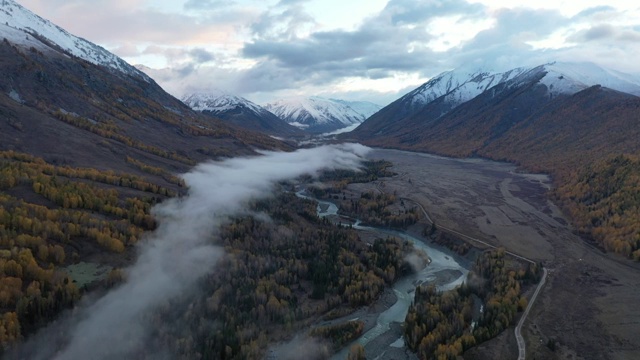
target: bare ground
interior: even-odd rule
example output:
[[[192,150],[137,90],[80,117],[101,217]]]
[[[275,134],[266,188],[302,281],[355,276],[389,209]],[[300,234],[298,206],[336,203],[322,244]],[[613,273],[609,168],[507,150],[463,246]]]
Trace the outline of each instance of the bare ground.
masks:
[[[354,184],[349,187],[357,192],[378,189],[417,201],[425,208],[436,223],[485,241],[544,264],[550,271],[548,279],[523,328],[523,335],[527,342],[527,359],[640,359],[640,313],[636,311],[640,302],[640,265],[611,254],[604,254],[573,233],[571,226],[560,210],[548,200],[546,192],[552,184],[545,175],[519,173],[514,165],[478,159],[454,159],[416,153],[379,149],[372,153],[371,158],[388,160],[394,164],[393,169],[398,175],[367,184]],[[512,327],[500,336],[466,353],[468,359],[509,358],[518,357]]]

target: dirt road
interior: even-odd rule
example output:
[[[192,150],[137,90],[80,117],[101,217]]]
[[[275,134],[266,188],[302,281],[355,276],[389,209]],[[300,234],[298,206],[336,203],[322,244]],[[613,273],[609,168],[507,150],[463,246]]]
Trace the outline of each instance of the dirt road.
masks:
[[[525,360],[526,356],[526,344],[524,338],[521,333],[522,327],[526,320],[529,313],[535,302],[540,291],[545,284],[548,273],[547,269],[543,267],[543,273],[540,281],[535,291],[530,300],[526,309],[522,315],[515,329],[514,333],[517,341],[518,349],[518,360]]]
[[[546,192],[552,184],[546,175],[519,173],[514,165],[477,159],[456,159],[392,150],[375,150],[370,157],[394,162],[392,170],[399,174],[376,184],[350,184],[359,190],[377,186],[390,193],[414,200],[424,207],[436,224],[496,246],[503,246],[509,251],[543,263],[550,270],[547,281],[522,328],[522,334],[527,342],[527,358],[548,359],[640,359],[640,342],[636,339],[640,331],[640,313],[636,311],[640,301],[640,266],[617,256],[599,252],[573,233],[567,220],[559,209],[547,199]],[[516,358],[518,353],[506,354],[501,352],[515,348],[515,336],[499,337],[465,354],[465,358]]]

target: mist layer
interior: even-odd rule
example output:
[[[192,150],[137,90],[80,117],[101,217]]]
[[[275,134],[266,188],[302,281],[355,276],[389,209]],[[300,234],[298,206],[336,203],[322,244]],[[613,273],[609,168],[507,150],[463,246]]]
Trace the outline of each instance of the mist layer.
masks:
[[[140,246],[138,260],[127,270],[127,281],[93,303],[74,310],[74,314],[56,326],[64,335],[64,345],[61,350],[59,344],[50,344],[52,329],[46,329],[38,334],[24,346],[39,350],[37,354],[30,354],[35,359],[104,359],[127,358],[142,350],[151,332],[144,319],[147,313],[167,301],[194,288],[198,280],[207,273],[214,271],[215,264],[224,255],[224,251],[212,243],[220,226],[232,216],[246,212],[249,201],[270,196],[277,182],[330,169],[357,169],[369,149],[356,143],[324,146],[287,153],[279,152],[262,152],[260,156],[225,160],[200,164],[183,177],[189,188],[188,196],[168,200],[152,209],[159,223],[158,228],[147,236]]]

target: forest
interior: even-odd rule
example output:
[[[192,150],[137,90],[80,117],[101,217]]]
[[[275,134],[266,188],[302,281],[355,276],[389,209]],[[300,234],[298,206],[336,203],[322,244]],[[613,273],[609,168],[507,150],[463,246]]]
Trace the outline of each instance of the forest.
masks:
[[[154,344],[145,344],[163,349],[177,358],[212,358],[235,359],[261,358],[270,343],[288,339],[294,331],[308,331],[308,336],[324,339],[336,350],[363,332],[361,323],[343,323],[330,327],[307,329],[317,320],[351,312],[355,308],[372,303],[386,287],[412,268],[403,260],[413,249],[410,243],[393,238],[378,239],[369,244],[361,241],[355,231],[318,217],[313,202],[300,199],[290,192],[282,192],[276,198],[253,202],[250,210],[268,215],[269,221],[243,216],[231,219],[211,242],[224,248],[227,254],[212,273],[201,279],[197,293],[175,299],[145,316],[154,329]],[[74,307],[86,292],[111,287],[123,278],[121,268],[130,263],[132,247],[144,237],[144,232],[155,229],[156,223],[150,212],[152,206],[166,198],[178,196],[185,183],[163,170],[130,158],[125,159],[144,172],[160,176],[173,187],[167,188],[136,175],[49,164],[40,158],[18,152],[0,151],[0,346],[6,350],[58,316],[63,311]],[[105,264],[113,268],[106,278],[80,287],[66,268],[80,261],[90,261]],[[366,176],[377,176],[377,170]]]
[[[517,313],[522,311],[528,306],[522,290],[525,286],[538,282],[541,275],[541,266],[534,264],[522,265],[506,257],[503,248],[484,252],[476,261],[466,281],[462,286],[450,291],[440,292],[432,285],[423,285],[416,288],[415,297],[405,320],[405,337],[407,345],[422,359],[453,360],[473,346],[495,337],[514,322]],[[478,301],[485,309],[474,317],[474,305]]]
[[[335,310],[339,313],[347,313],[360,306],[369,304],[379,296],[383,289],[397,279],[405,265],[403,258],[413,249],[410,244],[393,238],[376,240],[374,247],[359,239],[355,231],[318,218],[315,212],[315,203],[297,198],[293,193],[283,193],[273,200],[255,202],[253,209],[270,215],[271,221],[261,221],[251,217],[239,217],[223,227],[219,240],[213,240],[223,247],[228,254],[216,267],[225,271],[215,271],[203,278],[198,294],[173,300],[151,316],[151,322],[156,332],[152,336],[157,343],[147,345],[167,348],[170,353],[180,358],[256,359],[263,356],[268,344],[279,341],[287,341],[293,332],[306,332],[310,325]],[[309,331],[307,335],[326,339],[338,348],[359,334],[362,330],[360,323],[345,323],[332,327],[316,328]]]
[[[595,162],[582,170],[569,173],[565,184],[556,189],[555,195],[558,200],[569,212],[578,230],[586,236],[591,236],[594,240],[608,251],[613,251],[640,262],[640,194],[640,157],[627,155],[619,155],[606,160]]]
[[[0,312],[0,345],[3,349],[22,339],[57,316],[63,310],[72,307],[87,289],[78,287],[66,272],[65,267],[86,258],[88,252],[97,247],[113,255],[103,255],[104,259],[117,258],[142,237],[144,232],[155,228],[155,221],[149,212],[153,204],[168,196],[176,196],[176,191],[148,182],[143,177],[93,169],[51,165],[39,158],[26,154],[10,151],[0,152]],[[137,196],[125,195],[123,189],[134,190]],[[123,261],[112,261],[119,265]]]

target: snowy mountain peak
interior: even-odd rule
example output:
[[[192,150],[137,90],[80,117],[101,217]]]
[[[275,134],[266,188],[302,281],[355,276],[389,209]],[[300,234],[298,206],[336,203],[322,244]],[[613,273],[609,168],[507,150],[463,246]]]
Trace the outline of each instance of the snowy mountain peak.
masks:
[[[97,65],[108,67],[129,75],[137,76],[149,81],[149,77],[124,61],[120,58],[101,47],[83,39],[75,36],[47,20],[40,17],[12,0],[0,0],[0,32],[4,38],[13,43],[24,48],[34,48],[44,52],[61,50],[69,54]]]
[[[204,93],[195,93],[181,97],[183,102],[194,110],[222,119],[228,122],[244,128],[269,134],[274,136],[297,137],[305,135],[301,130],[290,125],[280,118],[266,109],[242,97],[231,94],[219,89],[214,89]]]
[[[234,95],[228,93],[219,89],[214,89],[206,93],[195,93],[183,97],[182,101],[196,111],[208,111],[216,113],[232,110],[238,107],[244,107],[258,114],[266,110],[262,107],[244,98]]]
[[[332,131],[361,123],[373,113],[381,108],[375,104],[364,102],[352,102],[312,96],[313,97],[293,97],[276,101],[265,106],[270,111],[294,126],[316,133]]]
[[[442,96],[446,96],[446,100],[455,106],[470,100],[485,91],[491,87],[514,78],[527,70],[524,68],[518,68],[502,73],[497,73],[485,70],[480,70],[470,71],[466,69],[447,71],[440,74],[406,95],[410,100],[411,107],[415,106],[419,107],[429,103]]]
[[[443,101],[447,103],[453,108],[470,100],[496,85],[506,83],[513,86],[534,80],[546,86],[550,94],[554,96],[560,94],[570,95],[594,85],[600,85],[616,90],[640,96],[640,78],[605,69],[592,63],[551,62],[546,64],[533,67],[521,67],[502,72],[496,72],[479,69],[473,70],[464,67],[459,69],[443,72],[401,98],[409,111],[415,111],[441,97]]]
[[[640,79],[634,77],[630,75],[603,68],[593,63],[585,62],[580,63],[564,62],[553,62],[531,69],[533,70],[546,71],[546,75],[539,81],[546,86],[551,94],[573,94],[586,88],[595,85],[599,85],[619,91],[629,93],[635,95],[640,96]]]

